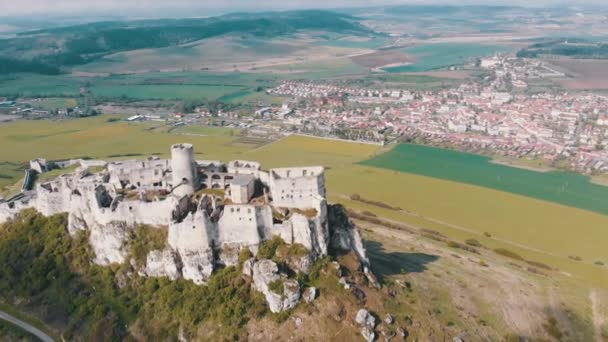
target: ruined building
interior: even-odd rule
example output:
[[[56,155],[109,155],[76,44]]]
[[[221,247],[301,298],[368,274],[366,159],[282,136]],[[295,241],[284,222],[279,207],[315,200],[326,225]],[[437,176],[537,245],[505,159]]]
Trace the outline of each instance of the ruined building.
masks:
[[[127,262],[129,255],[127,243],[131,231],[138,225],[146,225],[153,229],[168,229],[165,249],[152,251],[147,255],[145,265],[137,272],[146,276],[166,276],[172,279],[184,278],[203,285],[218,267],[237,265],[240,250],[247,248],[255,255],[262,242],[279,235],[287,244],[300,244],[310,252],[302,258],[296,267],[305,272],[316,258],[327,255],[329,248],[354,250],[365,265],[367,261],[358,232],[354,228],[329,229],[324,170],[320,167],[281,168],[264,171],[257,162],[239,160],[224,164],[218,161],[197,161],[194,157],[193,145],[177,144],[171,147],[171,160],[155,158],[113,162],[83,161],[77,170],[48,182],[40,183],[15,201],[0,203],[0,223],[9,219],[25,208],[34,208],[45,215],[68,213],[68,229],[71,235],[83,230],[90,231],[90,242],[95,254],[95,263],[102,265]],[[278,271],[266,262],[249,265],[252,275],[258,270],[259,290],[265,293],[264,279],[275,279]],[[294,304],[279,302],[283,297],[270,305],[273,312],[286,309]],[[97,172],[92,172],[94,163]]]

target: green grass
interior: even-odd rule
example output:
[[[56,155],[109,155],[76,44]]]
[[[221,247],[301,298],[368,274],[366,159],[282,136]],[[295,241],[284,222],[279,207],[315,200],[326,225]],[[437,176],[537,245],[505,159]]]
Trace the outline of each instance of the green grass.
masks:
[[[83,84],[85,80],[74,77],[64,75],[58,76],[50,76],[27,74],[20,74],[0,77],[0,95],[19,95],[27,97],[52,96],[69,96],[71,97],[79,95],[79,87]]]
[[[213,100],[236,91],[244,90],[244,88],[237,86],[205,85],[190,85],[186,84],[178,85],[147,85],[140,84],[136,85],[104,85],[94,86],[90,89],[95,96],[107,98],[116,98],[125,97],[131,99],[144,100],[148,99],[167,100],[172,100],[176,99],[183,100],[208,99]]]
[[[447,67],[455,65],[462,65],[472,58],[488,56],[498,52],[503,52],[507,50],[505,47],[488,45],[463,43],[441,43],[437,44],[423,44],[403,49],[403,51],[414,56],[418,61],[409,65],[385,68],[384,70],[391,73],[410,72],[420,72],[433,70]]]
[[[590,183],[589,178],[581,175],[563,172],[538,172],[491,163],[490,158],[445,149],[429,147],[419,145],[401,144],[390,151],[365,162],[366,165],[384,168],[481,186],[584,209],[608,215],[608,188]]]
[[[76,164],[69,167],[62,169],[57,169],[37,175],[36,180],[36,182],[44,182],[65,174],[67,174],[76,170],[80,165]]]
[[[44,98],[37,101],[31,103],[33,107],[48,110],[64,110],[67,108],[73,108],[77,106],[78,102],[73,98],[56,98],[50,97],[52,98]]]
[[[171,133],[178,134],[188,134],[206,136],[229,136],[233,137],[237,136],[241,133],[239,129],[215,127],[209,126],[190,125],[185,126],[181,126],[175,129],[171,130]]]

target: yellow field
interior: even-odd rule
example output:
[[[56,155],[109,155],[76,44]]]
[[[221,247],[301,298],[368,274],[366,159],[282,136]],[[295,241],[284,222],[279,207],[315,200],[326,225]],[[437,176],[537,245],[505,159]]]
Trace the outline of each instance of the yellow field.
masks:
[[[168,155],[170,144],[181,142],[194,143],[198,159],[248,159],[261,161],[264,168],[318,164],[328,167],[326,179],[331,202],[341,202],[354,209],[371,211],[380,216],[422,228],[435,229],[458,241],[473,237],[490,248],[502,247],[514,251],[531,260],[543,262],[560,270],[564,280],[592,286],[608,288],[608,268],[594,265],[595,260],[608,263],[608,216],[483,188],[425,177],[362,166],[354,164],[381,151],[377,146],[297,136],[292,136],[261,147],[253,147],[232,143],[239,137],[227,135],[201,136],[175,135],[162,130],[150,130],[151,125],[133,124],[122,122],[107,123],[107,115],[95,118],[60,122],[38,121],[19,122],[0,126],[0,174],[16,175],[14,179],[0,178],[0,188],[14,184],[22,174],[3,170],[5,162],[22,163],[36,157],[62,159],[88,156],[94,158],[142,158],[151,154]],[[398,212],[352,201],[348,197],[355,192],[365,199],[381,201],[404,210]],[[571,260],[570,256],[581,257],[581,261]],[[491,233],[491,238],[484,236],[484,232]],[[136,156],[120,157],[127,154]]]

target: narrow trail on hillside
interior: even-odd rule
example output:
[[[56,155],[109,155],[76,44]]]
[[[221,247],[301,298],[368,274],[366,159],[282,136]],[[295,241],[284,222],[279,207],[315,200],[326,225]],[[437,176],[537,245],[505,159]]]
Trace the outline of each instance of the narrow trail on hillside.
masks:
[[[603,342],[602,329],[605,319],[602,314],[601,309],[601,305],[598,290],[596,289],[591,289],[589,295],[590,303],[591,301],[592,316],[594,331],[595,338],[596,342]]]

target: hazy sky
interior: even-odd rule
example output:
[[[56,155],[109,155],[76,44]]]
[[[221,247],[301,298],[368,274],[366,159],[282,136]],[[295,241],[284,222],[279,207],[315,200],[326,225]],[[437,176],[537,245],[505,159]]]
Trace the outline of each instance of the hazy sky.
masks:
[[[21,16],[59,14],[64,15],[85,13],[92,16],[97,13],[121,15],[162,15],[164,10],[168,13],[175,13],[190,10],[194,10],[193,15],[204,15],[206,9],[216,13],[220,11],[266,9],[319,8],[367,6],[383,4],[441,3],[468,4],[504,4],[511,5],[515,4],[524,5],[553,5],[562,3],[579,4],[583,3],[600,4],[607,0],[513,0],[509,1],[501,0],[485,1],[479,0],[383,0],[235,0],[0,0],[0,16]]]

